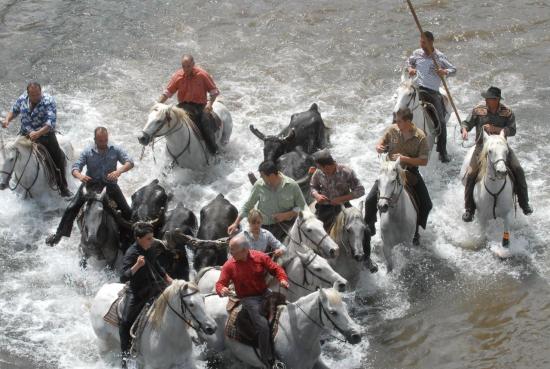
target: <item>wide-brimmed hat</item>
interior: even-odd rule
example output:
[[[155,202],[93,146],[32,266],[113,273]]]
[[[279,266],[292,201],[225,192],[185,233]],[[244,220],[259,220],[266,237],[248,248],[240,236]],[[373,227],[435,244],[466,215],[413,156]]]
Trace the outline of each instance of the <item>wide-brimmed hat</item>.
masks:
[[[502,98],[501,93],[501,89],[493,86],[492,86],[488,88],[487,91],[481,93],[481,96],[485,98],[496,98],[500,99]]]

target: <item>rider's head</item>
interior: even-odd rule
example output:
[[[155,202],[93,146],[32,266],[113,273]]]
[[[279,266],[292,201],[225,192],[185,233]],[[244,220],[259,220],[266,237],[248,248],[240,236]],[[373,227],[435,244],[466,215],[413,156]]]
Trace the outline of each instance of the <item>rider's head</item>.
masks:
[[[333,175],[336,170],[336,162],[333,158],[329,150],[327,149],[323,149],[313,154],[313,159],[315,163],[322,172],[326,175]]]
[[[408,108],[400,108],[396,113],[396,123],[400,131],[407,131],[411,129],[412,127],[412,123],[413,115],[412,111]]]
[[[428,31],[424,31],[421,36],[420,39],[420,46],[424,51],[424,52],[428,53],[434,50],[433,46],[434,40],[434,36],[432,32]]]
[[[138,244],[145,250],[149,249],[152,244],[154,238],[152,233],[154,232],[153,227],[151,223],[143,222],[136,222],[133,227],[134,236]]]
[[[30,102],[34,105],[38,104],[42,98],[42,93],[40,84],[36,82],[29,82],[27,86],[27,91],[28,97]]]
[[[247,216],[249,226],[249,230],[255,233],[260,231],[261,226],[263,221],[263,217],[261,213],[258,209],[254,208],[249,211],[248,218]]]
[[[182,68],[186,74],[192,74],[194,65],[195,65],[193,56],[189,54],[186,54],[182,56],[181,64],[182,62]]]
[[[238,261],[242,261],[246,260],[248,254],[249,248],[249,244],[244,235],[241,233],[231,239],[229,243],[229,251],[233,258]]]
[[[486,105],[489,111],[493,112],[493,113],[497,111],[500,103],[501,97],[501,92],[500,88],[499,88],[492,86],[485,91],[481,93],[482,97],[484,97],[486,102]]]
[[[261,163],[258,169],[260,173],[261,177],[264,181],[264,182],[270,186],[275,187],[279,184],[281,179],[279,175],[279,171],[276,165],[273,161],[268,160]]]
[[[97,147],[102,150],[106,149],[108,146],[108,133],[107,128],[99,126],[101,127],[96,127],[94,131],[94,140]]]

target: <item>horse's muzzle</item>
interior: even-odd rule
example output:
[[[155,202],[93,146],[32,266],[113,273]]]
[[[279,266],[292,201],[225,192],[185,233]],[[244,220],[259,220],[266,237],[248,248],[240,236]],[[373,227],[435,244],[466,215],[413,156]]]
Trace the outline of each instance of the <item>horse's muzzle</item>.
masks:
[[[4,183],[0,183],[0,190],[5,190],[7,187],[8,186]]]
[[[361,335],[355,331],[351,331],[353,332],[348,332],[350,333],[346,335],[346,340],[351,344],[357,344],[361,342]]]
[[[142,145],[148,145],[151,139],[151,138],[148,134],[143,132],[138,138],[138,142]]]
[[[337,290],[340,292],[345,292],[347,288],[347,283],[345,282],[337,282],[335,285]]]

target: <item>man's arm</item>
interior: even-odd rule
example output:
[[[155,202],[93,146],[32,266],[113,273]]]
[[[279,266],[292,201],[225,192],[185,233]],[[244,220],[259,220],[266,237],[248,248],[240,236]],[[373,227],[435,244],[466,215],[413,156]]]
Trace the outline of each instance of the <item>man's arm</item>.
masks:
[[[288,283],[288,277],[286,273],[283,268],[273,261],[268,255],[264,254],[263,254],[261,259],[264,266],[270,274],[274,276],[282,283]]]
[[[80,155],[78,160],[72,165],[71,169],[71,173],[73,177],[79,180],[84,183],[90,182],[91,178],[91,177],[81,174],[82,171],[87,162],[88,152],[87,148],[86,150],[82,151]]]
[[[44,126],[37,130],[29,133],[29,138],[33,141],[37,140],[40,137],[46,134],[51,130],[50,126],[46,125],[44,125]]]
[[[204,109],[208,112],[212,111],[212,108],[213,104],[217,97],[220,93],[214,82],[212,77],[207,73],[205,73],[204,79],[206,90],[207,90],[209,95],[209,99]]]
[[[236,230],[240,224],[241,220],[248,215],[249,211],[255,206],[258,201],[259,197],[259,186],[257,181],[253,187],[248,199],[243,205],[235,221],[229,226],[228,230],[228,234],[232,234]]]
[[[172,76],[165,90],[159,98],[158,101],[159,103],[163,103],[165,102],[177,92],[179,79],[178,72],[177,72],[172,75]]]
[[[513,112],[511,112],[511,116],[510,116],[508,125],[504,128],[506,136],[508,137],[515,136],[516,132],[516,127],[515,116]]]
[[[228,291],[228,287],[231,280],[231,274],[229,270],[229,265],[228,267],[226,263],[222,268],[220,276],[215,286],[216,292],[219,296],[227,296]]]
[[[8,113],[4,120],[3,125],[2,123],[3,128],[7,128],[8,127],[10,122],[20,114],[21,105],[23,100],[23,96],[20,96],[12,106],[11,110]]]
[[[450,63],[447,58],[443,53],[439,53],[439,61],[440,69],[446,70],[445,71],[446,76],[451,76],[455,75],[457,70],[455,66]]]

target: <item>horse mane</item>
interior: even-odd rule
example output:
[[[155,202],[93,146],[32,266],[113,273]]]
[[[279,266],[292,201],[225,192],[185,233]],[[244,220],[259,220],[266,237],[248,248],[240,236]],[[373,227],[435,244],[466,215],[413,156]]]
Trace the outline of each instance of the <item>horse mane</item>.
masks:
[[[358,209],[353,207],[345,208],[337,216],[333,226],[330,230],[330,237],[338,244],[340,244],[341,239],[345,226],[349,220],[358,218],[362,220],[362,214]]]
[[[487,172],[488,168],[488,152],[491,146],[492,146],[496,143],[501,143],[508,146],[506,138],[499,135],[490,135],[485,141],[484,139],[484,144],[481,152],[478,159],[479,169],[477,179],[477,181],[481,181],[484,176]]]
[[[194,124],[186,111],[176,106],[171,106],[171,107],[172,112],[175,114],[177,119],[184,122],[189,125],[190,124]],[[169,109],[170,107],[170,106],[168,107]]]
[[[156,300],[155,300],[152,311],[151,320],[152,324],[156,327],[159,326],[164,315],[168,305],[168,301],[172,298],[179,293],[180,289],[184,286],[188,289],[199,290],[195,283],[182,280],[173,280],[172,284],[166,288]]]
[[[340,294],[334,289],[332,288],[328,288],[330,289],[325,289],[323,290],[325,293],[329,302],[332,304],[341,304],[342,302],[342,298]]]
[[[382,162],[381,173],[388,174],[394,170],[395,168],[396,170],[397,163],[394,161],[387,160]],[[403,186],[407,186],[407,181],[406,170],[401,169],[397,167],[397,172],[400,178],[400,180],[403,185]]]

